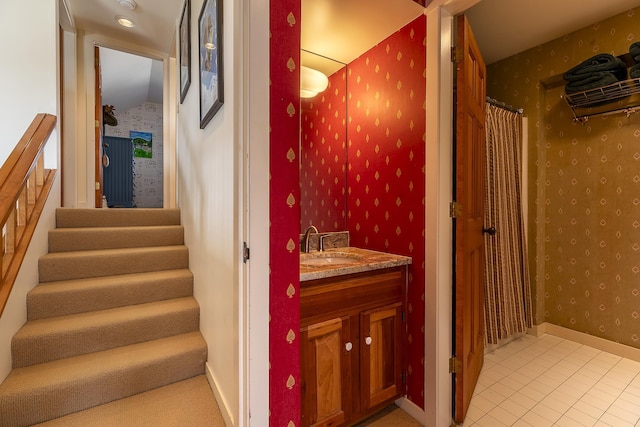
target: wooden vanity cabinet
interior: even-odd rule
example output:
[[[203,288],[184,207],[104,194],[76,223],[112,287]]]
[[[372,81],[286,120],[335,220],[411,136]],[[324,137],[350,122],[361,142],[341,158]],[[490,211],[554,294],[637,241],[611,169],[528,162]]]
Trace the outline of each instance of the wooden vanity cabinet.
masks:
[[[351,399],[351,392],[347,378],[351,378],[349,352],[344,348],[350,341],[350,317],[337,318],[311,325],[301,330],[301,360],[305,362],[301,364],[302,390],[302,406],[304,410],[302,426],[336,426],[341,425],[350,417]]]
[[[404,363],[403,346],[406,330],[404,320],[406,277],[406,266],[402,266],[330,278],[301,282],[301,366],[302,426],[327,427],[350,425],[368,416],[405,394],[403,379]]]
[[[360,393],[362,410],[369,410],[379,405],[393,400],[404,393],[402,385],[402,356],[403,308],[401,303],[397,303],[361,313],[361,344],[360,371]]]

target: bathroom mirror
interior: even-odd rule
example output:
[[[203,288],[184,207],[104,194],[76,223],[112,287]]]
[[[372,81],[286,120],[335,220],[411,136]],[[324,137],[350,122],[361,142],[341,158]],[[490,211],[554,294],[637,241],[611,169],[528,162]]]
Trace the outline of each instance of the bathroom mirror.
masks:
[[[301,65],[322,73],[328,78],[328,87],[313,97],[301,97],[300,109],[301,113],[299,155],[300,162],[301,218],[301,234],[312,223],[322,232],[341,231],[346,230],[347,194],[347,70],[346,64],[303,50],[301,54]]]

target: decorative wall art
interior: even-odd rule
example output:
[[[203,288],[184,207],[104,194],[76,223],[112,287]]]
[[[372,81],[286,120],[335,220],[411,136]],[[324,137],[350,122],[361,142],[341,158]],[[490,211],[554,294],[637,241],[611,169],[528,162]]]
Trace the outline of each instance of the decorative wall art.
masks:
[[[183,102],[189,88],[191,80],[191,58],[190,27],[190,0],[185,0],[185,3],[181,17],[179,30],[180,36],[180,50],[179,54],[180,62],[180,103]]]
[[[152,134],[147,132],[130,131],[130,138],[132,139],[134,146],[134,157],[145,158],[152,158]]]
[[[223,86],[222,41],[222,0],[205,0],[198,20],[199,30],[199,39],[198,43],[199,53],[200,99],[200,127],[202,130],[222,106],[224,93]]]

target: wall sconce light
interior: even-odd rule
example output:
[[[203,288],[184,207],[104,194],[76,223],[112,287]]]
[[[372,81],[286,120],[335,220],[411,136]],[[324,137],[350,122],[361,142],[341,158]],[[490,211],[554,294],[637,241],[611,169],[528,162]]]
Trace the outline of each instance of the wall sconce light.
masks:
[[[300,96],[303,98],[311,98],[324,91],[328,85],[328,77],[321,72],[301,65],[300,70]]]

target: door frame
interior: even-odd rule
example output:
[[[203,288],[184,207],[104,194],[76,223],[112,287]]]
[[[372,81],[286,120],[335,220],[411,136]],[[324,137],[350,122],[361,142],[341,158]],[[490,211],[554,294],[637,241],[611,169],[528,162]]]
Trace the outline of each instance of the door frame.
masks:
[[[452,355],[453,317],[452,303],[453,299],[453,222],[449,216],[449,203],[453,200],[453,75],[454,65],[451,61],[451,49],[453,45],[453,16],[463,12],[478,2],[478,0],[434,0],[426,10],[427,22],[426,50],[427,54],[426,105],[426,162],[428,166],[425,170],[425,200],[431,202],[425,204],[425,229],[429,236],[425,241],[425,335],[424,424],[428,427],[439,427],[452,425],[452,401],[453,397],[452,378],[449,372],[449,359]]]
[[[171,124],[171,116],[176,114],[176,73],[170,73],[172,59],[166,54],[121,41],[115,40],[103,35],[77,33],[79,84],[84,90],[85,96],[78,97],[78,113],[74,118],[78,120],[70,126],[75,127],[77,137],[74,149],[77,169],[73,182],[65,182],[65,194],[75,194],[75,200],[72,207],[91,208],[95,206],[95,174],[96,150],[94,146],[95,142],[95,78],[93,50],[95,46],[107,48],[163,61],[163,166],[164,184],[163,182],[164,208],[171,208],[176,206],[176,193],[175,172],[170,168],[175,167],[176,150],[175,135],[175,123]]]
[[[150,53],[143,53],[129,48],[115,47],[107,43],[94,42],[94,49],[98,52],[102,48],[110,49],[133,55],[160,61],[163,65],[163,100],[162,104],[163,118],[163,139],[162,143],[163,163],[163,208],[176,208],[176,184],[175,180],[176,150],[176,130],[175,117],[177,113],[175,107],[177,98],[176,91],[177,84],[176,72],[171,72],[173,64],[175,70],[176,59],[167,56]],[[96,141],[94,150],[95,160],[94,174],[96,183],[100,181],[100,190],[96,184],[96,209],[102,204],[97,193],[103,194],[102,150],[102,144]],[[100,68],[96,65],[94,73],[96,84],[94,93],[95,113],[102,113],[102,107],[96,104],[99,98],[102,102],[102,94],[98,97],[98,89],[96,73],[98,69],[102,72],[101,63]],[[104,136],[104,126],[102,116],[95,120],[100,123],[100,129],[95,132],[97,140],[100,131],[100,139]],[[95,54],[99,58],[99,53]],[[102,75],[99,80],[102,81]]]
[[[103,192],[103,172],[102,161],[103,152],[102,148],[103,127],[102,96],[102,71],[100,59],[100,46],[94,45],[93,51],[94,55],[94,117],[95,121],[94,126],[94,151],[95,155],[94,162],[94,180],[95,184],[94,205],[93,207],[97,208],[101,207]]]
[[[237,426],[258,427],[265,425],[269,419],[269,388],[269,345],[270,293],[269,286],[270,222],[269,213],[270,135],[270,94],[269,73],[264,73],[264,64],[269,64],[270,50],[270,5],[268,1],[254,1],[242,0],[239,5],[242,9],[242,55],[239,61],[243,70],[241,90],[239,96],[242,100],[242,123],[240,127],[243,152],[242,159],[242,234],[250,249],[250,258],[242,270],[242,287],[239,297],[241,306],[239,328],[242,335],[239,346],[240,362],[239,407]]]

